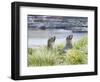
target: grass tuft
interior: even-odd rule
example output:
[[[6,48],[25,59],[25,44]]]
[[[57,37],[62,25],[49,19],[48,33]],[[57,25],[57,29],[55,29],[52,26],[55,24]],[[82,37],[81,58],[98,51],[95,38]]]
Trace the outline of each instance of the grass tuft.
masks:
[[[87,56],[88,52],[87,54],[88,51],[87,48],[88,50],[87,46],[88,44],[87,37],[84,37],[82,38],[78,41],[74,43],[73,44],[73,48],[68,50],[67,53],[63,53],[62,51],[64,47],[64,44],[62,43],[58,45],[55,46],[52,50],[48,50],[46,46],[37,48],[28,48],[28,66],[47,66],[62,65],[71,65],[75,64],[73,65],[81,64],[85,64],[89,63],[86,61],[88,60]]]

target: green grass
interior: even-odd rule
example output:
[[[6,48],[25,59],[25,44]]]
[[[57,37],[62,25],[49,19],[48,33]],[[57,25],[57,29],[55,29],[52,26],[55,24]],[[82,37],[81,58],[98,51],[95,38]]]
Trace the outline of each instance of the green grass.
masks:
[[[74,64],[72,65],[77,64],[86,64],[87,62],[87,55],[82,51],[76,49],[72,49],[70,50],[69,50],[66,56],[66,60],[67,64]]]
[[[55,46],[52,50],[48,50],[46,46],[37,48],[29,48],[28,51],[28,66],[47,66],[62,65],[72,65],[83,64],[87,64],[87,59],[88,61],[87,54],[88,49],[87,46],[88,41],[87,43],[87,37],[84,37],[82,38],[78,41],[74,43],[73,44],[73,48],[68,50],[67,53],[63,53],[62,50],[64,48],[64,44],[62,43],[58,45]]]

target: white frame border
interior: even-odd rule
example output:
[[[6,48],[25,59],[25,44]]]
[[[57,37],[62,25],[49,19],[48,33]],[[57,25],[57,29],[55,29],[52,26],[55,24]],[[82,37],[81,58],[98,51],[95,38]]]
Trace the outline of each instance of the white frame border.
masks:
[[[86,72],[94,72],[94,11],[92,10],[85,10],[69,9],[63,9],[49,8],[33,7],[27,7],[21,6],[20,9],[20,76],[35,75],[51,74],[67,73],[71,73]],[[51,15],[66,16],[73,16],[84,17],[88,17],[88,64],[84,65],[76,65],[60,66],[51,66],[45,67],[47,66],[39,67],[27,67],[27,16],[28,14],[39,15]]]

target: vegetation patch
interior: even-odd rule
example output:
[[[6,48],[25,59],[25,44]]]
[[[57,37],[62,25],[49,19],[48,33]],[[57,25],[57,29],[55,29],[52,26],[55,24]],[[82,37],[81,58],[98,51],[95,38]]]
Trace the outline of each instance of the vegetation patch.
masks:
[[[88,43],[87,37],[84,37],[82,38],[78,41],[73,43],[73,48],[69,49],[66,53],[63,52],[64,44],[62,43],[58,45],[55,45],[53,49],[48,50],[46,46],[41,47],[37,48],[28,48],[28,66],[47,66],[62,65],[72,65],[83,64],[87,64],[88,58],[87,59],[88,55],[87,56],[88,52],[87,48],[88,49],[87,47]]]

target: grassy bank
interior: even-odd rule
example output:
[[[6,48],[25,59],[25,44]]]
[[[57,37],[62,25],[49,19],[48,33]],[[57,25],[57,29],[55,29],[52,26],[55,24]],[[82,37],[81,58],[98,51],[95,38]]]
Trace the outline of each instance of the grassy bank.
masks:
[[[73,48],[68,50],[67,53],[63,53],[62,50],[64,48],[64,44],[62,43],[58,45],[55,46],[52,50],[48,50],[46,46],[37,48],[29,48],[28,51],[28,66],[46,66],[61,65],[71,65],[82,64],[86,64],[88,59],[87,58],[87,52],[88,52],[87,48],[88,50],[87,45],[87,37],[84,37],[82,38],[78,41],[74,43],[73,44]]]

